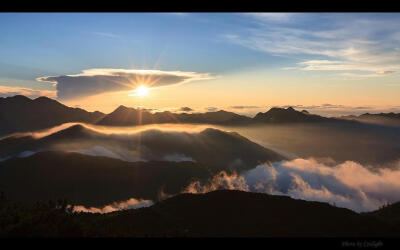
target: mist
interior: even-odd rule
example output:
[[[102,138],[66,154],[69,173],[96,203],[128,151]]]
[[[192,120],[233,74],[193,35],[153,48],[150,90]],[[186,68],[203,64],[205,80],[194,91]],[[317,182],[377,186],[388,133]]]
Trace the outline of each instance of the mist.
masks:
[[[80,205],[76,205],[72,206],[73,208],[73,212],[97,213],[108,213],[120,210],[131,209],[141,208],[144,207],[148,207],[154,204],[153,200],[148,200],[131,198],[127,200],[119,202],[114,202],[108,205],[101,207],[87,207]]]
[[[335,123],[289,124],[252,126],[239,127],[241,126],[223,126],[222,129],[235,131],[249,139],[265,147],[267,147],[291,159],[298,158],[330,158],[338,162],[353,161],[368,165],[380,166],[390,164],[400,159],[400,128],[355,122],[353,123]]]

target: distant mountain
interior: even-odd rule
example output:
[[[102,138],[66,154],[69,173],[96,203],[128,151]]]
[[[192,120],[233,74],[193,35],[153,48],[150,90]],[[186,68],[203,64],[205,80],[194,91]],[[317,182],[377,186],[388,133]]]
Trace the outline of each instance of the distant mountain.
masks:
[[[397,221],[393,222],[383,214],[358,214],[347,209],[335,207],[326,203],[297,200],[285,196],[281,196],[228,190],[220,190],[204,194],[181,194],[157,203],[150,207],[120,211],[104,214],[71,213],[64,212],[65,205],[59,204],[57,209],[55,203],[39,204],[33,207],[16,204],[4,198],[0,201],[0,217],[2,221],[0,228],[0,236],[11,237],[101,237],[365,237],[400,236],[400,225]]]
[[[330,119],[321,116],[310,114],[305,110],[301,111],[297,111],[291,107],[286,108],[288,109],[280,108],[272,108],[268,111],[264,113],[260,112],[252,119],[256,122],[263,123],[295,123],[312,122],[316,122],[327,121]]]
[[[149,160],[163,161],[173,158],[177,159],[190,160],[203,164],[215,171],[230,169],[235,170],[250,169],[260,163],[278,161],[286,158],[277,153],[261,146],[234,132],[225,132],[220,130],[208,128],[198,133],[176,132],[152,129],[129,134],[109,134],[93,130],[81,125],[75,125],[40,138],[36,138],[30,135],[20,136],[11,136],[0,140],[0,158],[24,156],[33,152],[52,150],[73,151],[97,155],[110,156],[128,161]]]
[[[327,118],[312,114],[305,110],[301,111],[297,111],[290,107],[286,109],[280,108],[272,108],[268,111],[264,113],[259,113],[253,118],[222,110],[213,112],[199,113],[173,113],[168,111],[151,113],[149,109],[138,109],[126,107],[122,105],[109,114],[104,114],[100,112],[88,112],[79,108],[72,108],[46,97],[40,97],[33,100],[21,95],[12,97],[0,98],[0,136],[11,133],[18,132],[32,131],[47,128],[69,122],[81,122],[109,126],[131,126],[147,124],[178,123],[212,124],[221,125],[245,125],[265,123],[269,124],[284,123],[302,123],[326,121],[344,121],[340,119]]]
[[[17,132],[32,131],[47,128],[69,122],[79,122],[94,123],[101,119],[104,115],[103,113],[97,111],[95,112],[88,112],[79,108],[70,108],[52,99],[45,97],[40,97],[33,100],[21,95],[17,95],[12,97],[0,98],[0,135],[2,135]]]
[[[343,116],[339,117],[339,119],[350,120],[358,121],[368,123],[378,124],[388,126],[392,126],[399,127],[400,125],[400,113],[396,113],[390,112],[392,113],[381,113],[373,114],[367,113],[357,116],[353,115]]]
[[[137,109],[121,106],[106,116],[98,122],[99,125],[118,126],[127,126],[157,123],[197,123],[208,124],[231,125],[243,125],[261,123],[289,123],[312,122],[328,121],[332,119],[310,114],[305,110],[301,111],[297,111],[290,107],[286,109],[280,108],[272,108],[268,111],[264,113],[259,113],[253,118],[221,110],[216,112],[196,113],[182,113],[158,112],[153,114],[146,110]]]
[[[128,126],[148,124],[167,123],[192,123],[215,124],[244,124],[249,123],[253,120],[251,118],[222,110],[214,112],[198,113],[173,113],[169,111],[152,113],[150,111],[142,109],[129,108],[122,105],[96,123],[99,125],[116,126]]]
[[[211,173],[203,165],[192,162],[170,162],[166,161],[160,162],[153,161],[149,162],[128,162],[104,157],[62,152],[40,152],[25,158],[14,158],[0,163],[0,190],[9,198],[17,201],[30,202],[54,200],[61,198],[65,198],[73,204],[81,204],[89,206],[103,206],[119,200],[127,200],[131,198],[157,200],[161,191],[172,194],[178,193],[193,180],[209,177]]]

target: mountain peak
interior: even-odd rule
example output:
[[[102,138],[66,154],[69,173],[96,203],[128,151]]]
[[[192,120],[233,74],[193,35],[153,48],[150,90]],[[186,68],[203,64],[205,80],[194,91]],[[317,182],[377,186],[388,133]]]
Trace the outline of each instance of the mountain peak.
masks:
[[[20,101],[24,101],[26,102],[31,101],[33,100],[25,96],[21,95],[15,95],[13,96],[6,97],[3,99],[7,100]]]
[[[298,111],[291,107],[285,108],[287,109],[277,107],[273,107],[268,111],[264,113],[261,112],[257,114],[254,118],[255,121],[262,122],[270,122],[274,123],[289,122],[289,123],[296,122],[300,122],[321,121],[324,119],[321,117],[316,115],[312,115],[310,114],[306,111]]]
[[[285,110],[290,111],[296,111],[294,108],[290,106],[291,107],[289,107]]]
[[[127,107],[123,105],[121,105],[117,107],[113,112],[113,113],[116,112],[125,112],[131,110],[137,110],[134,108]]]

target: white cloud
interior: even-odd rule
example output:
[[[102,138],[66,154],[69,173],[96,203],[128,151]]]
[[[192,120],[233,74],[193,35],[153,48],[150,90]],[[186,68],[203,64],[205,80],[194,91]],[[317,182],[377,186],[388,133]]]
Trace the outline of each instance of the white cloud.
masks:
[[[79,205],[73,206],[73,212],[77,212],[96,213],[108,213],[120,210],[129,209],[133,209],[150,206],[154,204],[154,202],[150,200],[146,200],[140,199],[131,198],[131,199],[125,201],[117,202],[107,205],[103,207],[90,207],[88,208],[84,206]]]
[[[299,158],[294,160],[278,162],[271,164],[260,165],[253,169],[236,175],[236,173],[229,175],[223,172],[217,175],[204,184],[197,181],[190,184],[183,192],[200,193],[209,192],[218,189],[235,189],[245,191],[260,192],[278,195],[287,195],[293,198],[315,201],[327,202],[336,206],[348,208],[359,212],[375,210],[387,203],[392,203],[400,201],[400,161],[396,163],[390,168],[373,168],[350,161],[345,162],[341,164],[325,164],[312,159],[303,159]]]
[[[262,19],[263,14],[249,15],[259,21],[258,26],[242,31],[242,34],[231,34],[224,36],[231,42],[256,50],[271,54],[285,56],[294,55],[300,60],[297,67],[288,66],[283,69],[291,69],[329,71],[344,71],[360,77],[380,77],[388,75],[379,72],[395,72],[400,71],[400,54],[398,50],[398,43],[400,39],[400,32],[396,24],[397,20],[371,20],[359,16],[354,18],[350,15],[324,15],[325,18],[329,17],[329,21],[322,19],[315,19],[315,26],[304,25],[294,14],[288,16],[300,22],[283,23],[271,23],[268,14]],[[323,29],[318,27],[319,22],[326,22]],[[302,60],[298,57],[315,58]],[[278,14],[275,18],[280,19]]]
[[[270,13],[245,13],[245,14],[253,17],[260,20],[264,21],[283,22],[287,22],[291,20],[297,14],[295,13],[288,13],[276,12],[272,12]]]

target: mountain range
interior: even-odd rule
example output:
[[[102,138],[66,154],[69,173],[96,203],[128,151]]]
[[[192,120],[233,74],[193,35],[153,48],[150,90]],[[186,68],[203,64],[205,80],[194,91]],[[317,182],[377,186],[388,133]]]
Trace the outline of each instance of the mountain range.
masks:
[[[354,121],[358,121],[366,123],[379,124],[387,126],[400,127],[400,113],[395,113],[391,112],[389,113],[384,113],[372,114],[368,113],[362,114],[358,116],[352,115],[345,116],[341,116],[340,119],[350,120]]]
[[[310,114],[306,111],[297,111],[292,108],[272,108],[268,111],[264,113],[260,112],[254,118],[222,110],[203,113],[175,113],[167,111],[154,113],[145,109],[138,109],[126,107],[122,105],[109,114],[105,114],[98,111],[93,112],[89,112],[79,108],[72,108],[64,105],[55,100],[45,97],[39,97],[33,100],[24,96],[19,95],[11,97],[0,98],[0,135],[4,135],[17,132],[33,131],[47,128],[70,122],[79,122],[109,126],[131,126],[147,124],[174,123],[186,123],[207,124],[230,125],[271,124],[289,123],[332,122],[345,121],[345,119],[326,118],[318,115]]]

